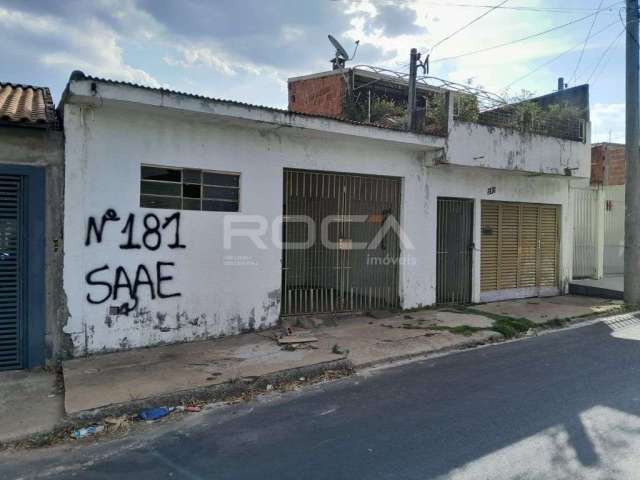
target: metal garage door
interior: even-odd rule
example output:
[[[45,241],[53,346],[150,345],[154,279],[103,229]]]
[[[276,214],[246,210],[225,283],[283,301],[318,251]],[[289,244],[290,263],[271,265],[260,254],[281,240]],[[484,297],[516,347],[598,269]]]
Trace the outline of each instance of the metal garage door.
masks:
[[[399,308],[398,280],[400,249],[399,238],[393,229],[380,236],[388,220],[400,220],[400,178],[284,169],[284,198],[282,296],[282,315],[363,311]],[[315,226],[314,238],[308,239],[309,227],[299,219],[303,217],[310,219]],[[322,242],[322,221],[331,217],[327,232],[329,242]],[[308,240],[313,244],[303,248],[298,248]],[[365,249],[358,245],[368,245]]]
[[[547,205],[507,202],[482,201],[481,218],[481,291],[488,291],[514,289],[534,289],[542,287],[558,287],[558,280],[560,231],[559,225],[560,207],[556,205]]]
[[[24,294],[22,283],[24,266],[23,244],[22,240],[23,210],[23,180],[18,176],[0,175],[0,370],[13,369],[23,367],[25,355],[25,337],[23,317],[23,303],[22,298]]]

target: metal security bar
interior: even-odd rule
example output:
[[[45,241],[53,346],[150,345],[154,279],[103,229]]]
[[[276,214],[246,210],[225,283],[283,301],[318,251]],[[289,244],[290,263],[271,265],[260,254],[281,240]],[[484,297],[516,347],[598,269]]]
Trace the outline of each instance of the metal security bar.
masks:
[[[366,311],[399,307],[398,278],[400,255],[400,244],[396,229],[388,227],[400,219],[400,179],[385,177],[284,169],[284,220],[283,225],[282,316],[290,315]],[[323,242],[323,220],[325,224],[326,237]]]
[[[24,363],[26,337],[25,326],[23,320],[23,297],[24,293],[22,285],[24,270],[23,266],[25,259],[22,251],[23,199],[23,184],[22,177],[16,176],[0,175],[0,370],[22,368]]]
[[[469,303],[471,299],[471,272],[473,248],[473,200],[454,198],[438,198],[437,205],[437,267],[436,302],[440,304],[453,303]]]
[[[521,114],[508,106],[499,109],[486,111],[479,114],[477,122],[484,125],[506,128],[511,128],[536,134],[555,137],[563,139],[584,142],[586,134],[586,121],[580,118],[545,118],[543,115],[541,119],[536,121],[532,120],[526,121],[521,118]]]

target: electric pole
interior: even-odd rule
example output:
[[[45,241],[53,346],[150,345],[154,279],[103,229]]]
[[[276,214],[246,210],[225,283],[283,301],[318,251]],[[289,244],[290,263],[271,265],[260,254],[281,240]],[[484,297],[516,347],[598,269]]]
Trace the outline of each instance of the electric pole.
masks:
[[[408,89],[408,102],[407,106],[408,114],[408,127],[410,131],[415,131],[417,127],[416,96],[417,94],[417,72],[418,62],[420,58],[420,54],[418,53],[416,48],[412,48],[410,54],[409,82]]]
[[[634,305],[640,305],[640,180],[638,176],[640,172],[639,164],[640,152],[639,83],[638,0],[626,0],[626,137],[625,160],[626,170],[625,177],[625,241],[624,264],[624,299],[627,304]]]

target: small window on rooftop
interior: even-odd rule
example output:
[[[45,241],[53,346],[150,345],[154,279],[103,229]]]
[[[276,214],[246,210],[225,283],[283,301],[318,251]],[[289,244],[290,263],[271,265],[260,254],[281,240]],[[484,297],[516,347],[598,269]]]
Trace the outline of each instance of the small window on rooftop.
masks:
[[[240,173],[209,171],[205,170],[142,165],[141,170],[140,197],[140,206],[148,208],[158,208],[190,210],[236,212],[239,210]]]

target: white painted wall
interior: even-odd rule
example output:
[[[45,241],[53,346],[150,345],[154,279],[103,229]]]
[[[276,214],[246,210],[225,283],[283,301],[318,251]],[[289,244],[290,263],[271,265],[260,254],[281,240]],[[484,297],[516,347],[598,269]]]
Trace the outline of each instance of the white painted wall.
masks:
[[[265,236],[266,250],[256,248],[250,240],[235,240],[231,252],[223,249],[223,212],[182,212],[181,240],[188,247],[183,250],[171,250],[163,246],[157,251],[119,249],[125,238],[120,231],[129,212],[138,217],[152,211],[163,217],[173,211],[138,208],[141,163],[241,172],[241,214],[264,216],[270,223],[282,213],[282,170],[289,167],[398,176],[404,178],[403,215],[410,238],[423,238],[430,227],[423,213],[425,192],[422,165],[415,152],[377,142],[333,140],[287,135],[287,131],[268,131],[224,126],[161,113],[154,115],[125,109],[81,107],[68,104],[65,108],[66,152],[65,230],[66,234],[64,284],[71,316],[65,331],[71,335],[77,354],[236,333],[248,327],[261,328],[274,324],[279,316],[280,263],[281,251]],[[108,307],[121,302],[111,301],[98,305],[88,303],[86,295],[102,296],[103,288],[87,286],[85,275],[94,268],[109,264],[112,270],[123,265],[132,276],[139,262],[151,266],[158,261],[175,262],[174,280],[166,283],[166,291],[182,293],[180,297],[151,301],[146,288],[142,290],[140,310],[127,316],[108,316]],[[417,265],[401,270],[403,305],[409,307],[426,303],[427,275],[424,270],[431,249],[424,243],[415,252]],[[107,208],[113,208],[122,219],[117,225],[108,223],[102,244],[84,245],[89,216],[100,218]],[[239,266],[225,265],[225,256],[237,256],[251,265]],[[140,219],[136,218],[137,231],[140,235]]]
[[[481,167],[549,174],[565,175],[565,168],[570,168],[573,177],[589,178],[590,173],[590,163],[584,159],[590,159],[590,141],[585,142],[567,141],[557,138],[519,132],[515,130],[487,126],[474,123],[455,122],[448,138],[447,163],[472,167]]]
[[[529,176],[521,173],[443,165],[428,167],[412,145],[334,135],[306,134],[304,130],[287,128],[253,128],[210,121],[171,109],[141,110],[125,105],[90,107],[66,103],[64,115],[66,135],[65,246],[64,284],[70,316],[65,332],[70,335],[77,355],[81,354],[233,334],[248,328],[262,328],[273,325],[279,317],[281,251],[265,236],[266,249],[259,249],[248,240],[235,240],[230,251],[223,250],[223,212],[181,212],[181,239],[187,249],[168,249],[165,242],[157,251],[119,249],[125,238],[120,232],[129,213],[136,214],[136,236],[139,241],[143,216],[151,211],[164,218],[174,211],[139,208],[140,164],[151,164],[241,172],[241,214],[264,216],[271,223],[282,211],[282,172],[285,167],[394,176],[403,178],[402,225],[415,247],[410,264],[401,266],[400,278],[402,307],[410,308],[432,304],[435,300],[436,262],[436,201],[438,196],[456,196],[476,199],[473,300],[479,300],[480,199],[486,199],[562,204],[562,278],[565,283],[571,272],[571,219],[568,213],[568,178]],[[151,300],[148,288],[141,288],[139,308],[127,316],[109,314],[109,306],[122,303],[123,298],[93,306],[86,296],[101,297],[105,287],[88,285],[84,277],[91,270],[108,264],[110,271],[97,274],[94,279],[113,282],[114,269],[122,265],[132,278],[139,263],[152,267],[159,261],[175,263],[175,268],[166,267],[165,274],[174,278],[163,283],[165,292],[182,294],[178,297]],[[100,218],[109,207],[115,210],[122,221],[107,223],[102,243],[84,246],[88,217]],[[245,265],[228,265],[227,256],[238,257]],[[495,185],[496,193],[489,196],[486,189]]]

